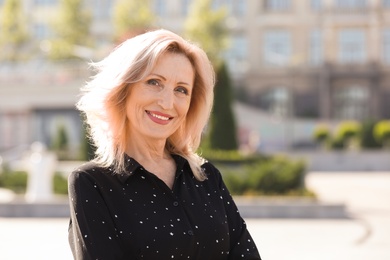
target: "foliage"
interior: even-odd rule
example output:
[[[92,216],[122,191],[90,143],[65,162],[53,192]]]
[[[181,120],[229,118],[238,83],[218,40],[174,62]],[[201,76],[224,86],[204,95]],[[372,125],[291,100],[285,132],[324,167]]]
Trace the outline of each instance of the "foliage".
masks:
[[[375,124],[373,132],[374,132],[374,134],[375,140],[381,144],[383,145],[381,146],[387,147],[389,146],[390,138],[390,120],[382,120]]]
[[[86,56],[84,53],[86,47],[91,45],[90,29],[91,19],[91,15],[84,9],[82,0],[61,0],[58,17],[53,26],[58,37],[50,42],[49,55],[52,59],[61,59],[78,58]]]
[[[55,137],[52,143],[52,146],[54,150],[66,150],[68,147],[68,136],[64,125],[62,124],[61,123],[58,127],[56,136]]]
[[[320,143],[323,143],[327,141],[331,136],[330,130],[329,130],[328,126],[324,125],[318,125],[314,130],[313,136],[314,140]]]
[[[219,68],[217,75],[217,82],[215,88],[215,95],[214,106],[213,111],[211,115],[211,127],[209,135],[210,135],[210,147],[213,149],[230,150],[234,150],[238,148],[238,145],[236,129],[236,124],[232,107],[233,100],[231,83],[225,63],[223,63]]]
[[[194,0],[190,8],[189,14],[184,25],[185,36],[191,40],[198,42],[206,52],[212,62],[216,65],[218,64],[222,56],[223,51],[226,49],[228,32],[225,22],[227,15],[226,9],[213,10],[212,5],[212,0]]]
[[[134,31],[143,30],[152,27],[154,23],[154,15],[151,10],[150,0],[145,0],[141,1],[137,0],[120,0],[115,4],[114,11],[114,17],[113,17],[115,32],[115,36],[118,40],[118,38],[126,37],[129,33]]]
[[[83,124],[82,138],[81,143],[80,154],[79,159],[84,161],[88,161],[94,158],[96,148],[95,147],[92,143],[92,141],[89,137],[88,135],[88,131],[86,128],[86,124]]]
[[[68,148],[69,139],[66,130],[65,126],[62,124],[58,125],[58,126],[56,134],[53,139],[51,143],[51,147],[56,153],[58,157],[58,159],[63,160],[69,159]]]
[[[68,194],[68,188],[67,179],[62,175],[58,173],[56,173],[53,177],[53,190],[55,194]]]
[[[25,192],[27,188],[27,184],[28,176],[27,172],[23,171],[13,171],[7,170],[0,174],[0,187],[8,189],[20,194]],[[57,172],[53,177],[53,189],[55,194],[67,194],[67,179]]]
[[[379,142],[375,139],[374,134],[374,129],[376,122],[371,120],[362,122],[360,139],[361,147],[364,148],[378,148],[381,146]]]
[[[235,195],[256,194],[275,195],[298,194],[305,190],[304,184],[305,166],[301,161],[292,161],[284,157],[274,157],[263,160],[232,170],[221,168],[224,176],[224,180],[230,192]]]
[[[23,12],[22,4],[20,0],[6,0],[3,5],[0,16],[0,50],[1,48],[0,56],[0,60],[9,61],[17,61],[23,58],[23,54],[22,50],[25,44],[28,41],[27,26],[25,18],[26,16]]]
[[[344,121],[339,124],[334,134],[333,139],[331,145],[331,147],[336,149],[349,148],[360,145],[359,144],[360,140],[359,140],[361,132],[361,125],[359,122],[353,121]]]
[[[232,165],[245,164],[249,163],[258,162],[267,158],[261,155],[257,154],[244,155],[237,150],[224,150],[204,149],[200,149],[200,155],[213,163],[221,163],[227,165]]]
[[[360,134],[361,128],[361,127],[360,123],[353,121],[346,121],[341,123],[340,123],[336,131],[335,136],[341,138],[339,139],[345,140],[356,137]]]
[[[22,193],[26,191],[27,181],[27,173],[24,171],[18,171],[12,172],[8,170],[6,170],[0,174],[0,187],[10,189],[17,193]]]
[[[338,137],[334,138],[334,136],[330,141],[330,147],[336,150],[341,150],[345,148],[346,146],[346,145],[343,140],[342,138]]]

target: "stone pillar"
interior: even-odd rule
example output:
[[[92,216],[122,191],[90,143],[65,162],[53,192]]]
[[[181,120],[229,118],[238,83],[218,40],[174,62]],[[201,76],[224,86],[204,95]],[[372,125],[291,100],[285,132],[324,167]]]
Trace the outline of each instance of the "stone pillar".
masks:
[[[25,196],[26,201],[31,202],[36,202],[49,201],[53,199],[53,178],[57,161],[55,153],[47,151],[45,145],[38,142],[36,142],[31,145],[31,148],[24,160],[25,162],[28,173],[27,188]]]

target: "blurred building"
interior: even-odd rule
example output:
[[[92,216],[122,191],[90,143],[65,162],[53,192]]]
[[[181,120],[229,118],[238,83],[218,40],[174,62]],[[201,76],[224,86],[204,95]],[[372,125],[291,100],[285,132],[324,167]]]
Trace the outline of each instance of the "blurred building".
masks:
[[[323,120],[342,119],[356,119],[360,120],[390,118],[390,0],[214,0],[213,5],[214,9],[225,5],[229,13],[227,24],[231,34],[231,45],[225,54],[235,85],[238,98],[281,118],[307,118]],[[8,148],[38,140],[50,144],[60,123],[65,125],[74,147],[79,144],[81,136],[81,124],[78,113],[74,109],[79,87],[86,81],[89,75],[86,63],[54,65],[45,63],[44,51],[41,56],[34,61],[16,66],[0,64],[0,151]],[[45,49],[45,41],[52,36],[51,24],[55,16],[60,0],[22,0],[26,14],[32,44],[38,46],[41,51]],[[102,0],[84,0],[94,19],[91,30],[96,40],[96,57],[100,57],[111,45],[113,27],[112,20],[114,4],[118,1]],[[156,15],[158,26],[181,33],[185,19],[189,11],[192,0],[152,0],[152,7]],[[5,1],[0,0],[0,7]]]

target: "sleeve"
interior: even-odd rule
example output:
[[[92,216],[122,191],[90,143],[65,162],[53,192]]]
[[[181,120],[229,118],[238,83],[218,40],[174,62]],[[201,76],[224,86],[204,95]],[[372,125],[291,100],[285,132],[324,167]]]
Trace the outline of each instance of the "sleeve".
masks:
[[[68,188],[70,204],[70,221],[68,237],[70,246],[75,260],[87,260],[91,259],[96,260],[104,260],[121,259],[122,250],[120,241],[108,209],[101,194],[97,188],[95,181],[88,173],[81,171],[76,171],[71,173],[68,179]]]
[[[225,204],[225,208],[228,219],[230,239],[230,246],[229,259],[261,260],[261,258],[256,245],[251,236],[247,228],[245,221],[243,220],[235,203],[223,180],[219,170],[213,167],[222,196]]]

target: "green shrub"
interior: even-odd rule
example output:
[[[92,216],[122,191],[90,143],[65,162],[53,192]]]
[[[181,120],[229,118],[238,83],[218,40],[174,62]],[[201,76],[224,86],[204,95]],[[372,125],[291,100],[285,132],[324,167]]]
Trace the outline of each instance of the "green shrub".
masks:
[[[27,181],[27,173],[24,171],[18,171],[12,172],[7,170],[0,174],[0,187],[6,188],[12,190],[17,193],[23,193],[26,191]]]
[[[68,193],[68,189],[67,180],[64,176],[58,173],[54,175],[53,180],[53,189],[55,194],[66,194]]]
[[[325,125],[319,125],[314,129],[313,136],[314,140],[320,143],[323,143],[327,141],[330,137],[330,132],[329,128]]]
[[[377,142],[378,142],[384,147],[388,147],[390,146],[389,141],[390,143],[390,120],[385,120],[378,122],[374,127],[374,136]]]
[[[374,135],[374,128],[376,124],[376,122],[371,120],[367,121],[365,121],[362,125],[361,130],[361,134],[360,139],[361,147],[366,148],[377,148],[381,146],[380,142],[377,141]]]
[[[237,150],[218,150],[206,148],[202,148],[200,151],[201,156],[214,163],[219,164],[217,163],[228,164],[243,164],[257,162],[255,161],[263,160],[265,157],[261,155],[257,154],[253,154],[245,155],[241,153]]]
[[[340,150],[344,149],[346,145],[345,144],[343,139],[339,137],[335,137],[337,138],[332,138],[330,141],[330,147],[335,150]]]
[[[304,181],[305,167],[303,163],[299,161],[292,161],[284,157],[275,157],[269,159],[260,161],[243,167],[243,168],[236,170],[229,170],[223,169],[224,180],[231,193],[237,195],[252,194],[283,195],[304,189]]]
[[[12,190],[16,193],[21,194],[26,192],[28,177],[27,172],[23,171],[5,171],[0,174],[0,187]],[[53,176],[53,192],[56,194],[67,194],[67,179],[58,173]]]
[[[337,129],[336,130],[334,137],[334,141],[335,141],[337,145],[339,142],[343,142],[343,147],[348,147],[352,145],[356,145],[359,140],[359,139],[361,132],[361,125],[359,122],[351,121],[345,121],[341,123],[340,123]]]

